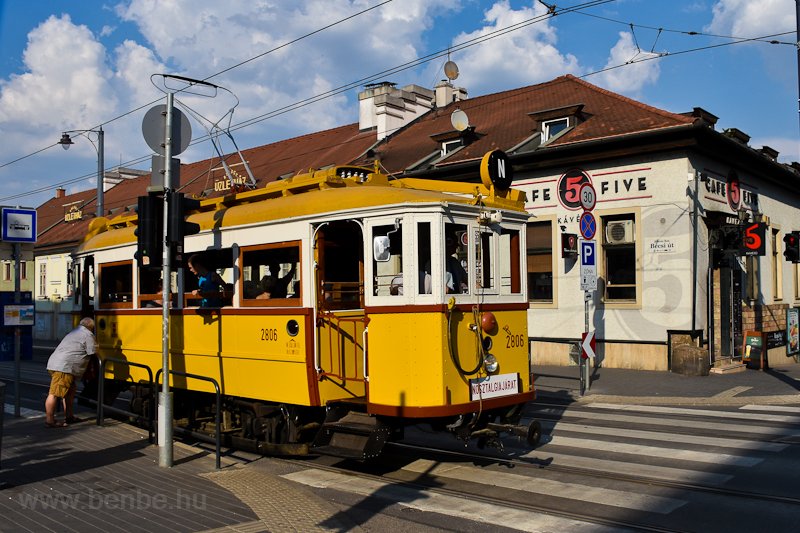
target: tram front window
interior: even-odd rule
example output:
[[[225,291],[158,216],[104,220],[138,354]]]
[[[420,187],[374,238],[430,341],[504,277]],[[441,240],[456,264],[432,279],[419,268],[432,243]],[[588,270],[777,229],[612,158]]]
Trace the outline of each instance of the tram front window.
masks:
[[[450,294],[460,294],[469,292],[469,277],[467,267],[467,256],[466,245],[468,241],[467,225],[449,223],[445,225],[445,258],[444,262],[445,282],[446,292]]]
[[[374,292],[376,296],[403,296],[405,289],[405,277],[403,272],[402,241],[402,225],[399,221],[394,224],[377,226],[373,228],[373,242],[376,248],[375,259],[372,264],[375,275],[375,285]]]

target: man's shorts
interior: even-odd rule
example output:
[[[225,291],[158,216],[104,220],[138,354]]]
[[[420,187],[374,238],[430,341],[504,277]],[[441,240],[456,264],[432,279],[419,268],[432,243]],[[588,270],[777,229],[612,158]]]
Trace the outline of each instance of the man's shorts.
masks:
[[[74,375],[58,371],[49,371],[51,378],[51,382],[49,390],[49,394],[59,398],[65,398],[70,389],[75,389],[77,386]]]

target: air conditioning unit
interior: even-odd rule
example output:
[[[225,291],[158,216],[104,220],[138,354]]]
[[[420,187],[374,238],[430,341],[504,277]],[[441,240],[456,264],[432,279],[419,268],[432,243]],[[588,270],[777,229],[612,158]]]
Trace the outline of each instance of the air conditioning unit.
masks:
[[[623,220],[619,221],[612,221],[607,223],[605,229],[606,244],[629,244],[634,242],[634,228],[632,220]]]

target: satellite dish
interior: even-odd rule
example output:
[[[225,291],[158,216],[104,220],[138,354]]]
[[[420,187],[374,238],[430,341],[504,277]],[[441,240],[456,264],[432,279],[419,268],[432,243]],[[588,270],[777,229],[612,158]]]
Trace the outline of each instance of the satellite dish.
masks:
[[[455,80],[459,74],[459,70],[457,65],[455,62],[448,60],[444,66],[444,70],[445,74],[449,80]]]
[[[470,126],[468,117],[466,113],[460,109],[456,109],[451,115],[451,123],[454,128],[458,131],[465,131]]]

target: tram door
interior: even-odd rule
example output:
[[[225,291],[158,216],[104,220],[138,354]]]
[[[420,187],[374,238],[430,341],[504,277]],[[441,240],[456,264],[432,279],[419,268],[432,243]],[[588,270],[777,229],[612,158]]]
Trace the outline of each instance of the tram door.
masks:
[[[315,245],[316,275],[316,309],[318,358],[324,376],[350,392],[364,390],[363,348],[363,336],[366,319],[364,309],[364,256],[362,227],[356,221],[338,221],[325,224],[318,230]]]

